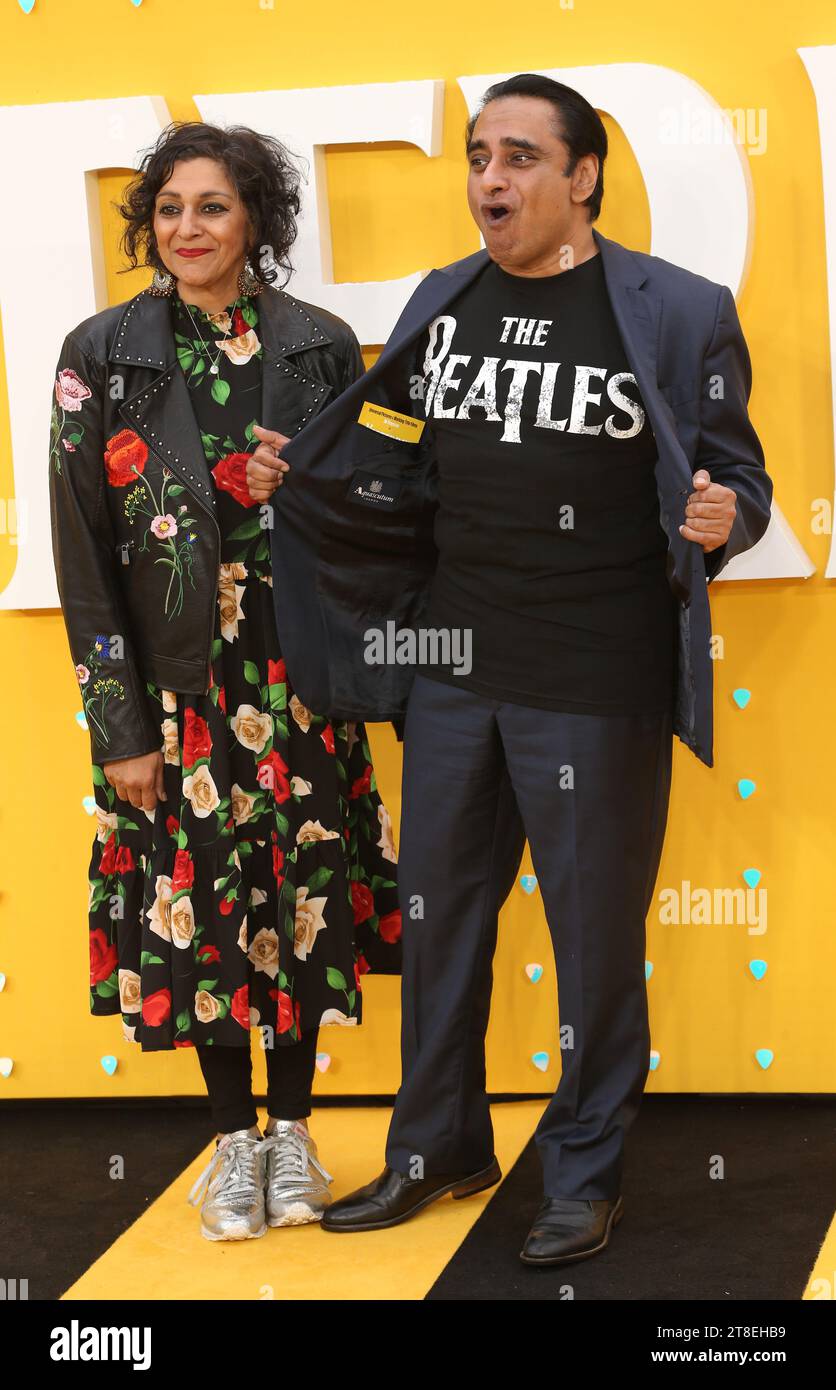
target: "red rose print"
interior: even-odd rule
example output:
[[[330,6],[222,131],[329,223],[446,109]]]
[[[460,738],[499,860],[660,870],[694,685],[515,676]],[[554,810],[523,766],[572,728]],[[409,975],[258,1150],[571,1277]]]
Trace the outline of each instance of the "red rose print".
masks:
[[[176,893],[186,888],[192,887],[194,882],[194,865],[189,851],[182,849],[176,852],[171,885],[172,893]]]
[[[190,1040],[174,1040],[173,1045],[176,1048],[184,1048],[193,1047],[196,1045]]]
[[[221,459],[211,470],[217,486],[226,491],[242,506],[251,507],[256,505],[256,500],[250,495],[246,479],[246,466],[251,455],[247,453],[233,453]]]
[[[226,713],[226,703],[225,686],[220,686],[218,694],[218,704],[225,715]]]
[[[111,832],[108,836],[103,849],[100,861],[99,870],[102,875],[113,874],[116,870],[116,835]]]
[[[166,829],[168,834],[173,837],[177,836],[179,832],[179,823],[176,817],[169,815],[166,820]]]
[[[144,999],[142,1003],[142,1016],[143,1022],[152,1027],[160,1026],[171,1014],[171,995],[170,990],[164,988],[153,993]]]
[[[357,958],[355,965],[355,975],[361,975],[369,972],[370,968],[364,956],[361,953]]]
[[[199,758],[211,756],[212,742],[207,721],[188,706],[185,711],[184,720],[183,763],[186,768],[192,768]]]
[[[322,739],[328,752],[333,754],[335,751],[333,728],[329,722],[321,734]]]
[[[115,487],[123,487],[136,481],[137,474],[143,472],[148,455],[148,451],[144,442],[131,429],[123,429],[107,441],[104,457],[109,483]]]
[[[136,867],[132,851],[129,846],[120,846],[116,854],[116,871],[121,874],[127,873]]]
[[[355,925],[367,920],[374,913],[374,900],[371,892],[367,885],[352,880],[351,891]]]
[[[250,326],[244,318],[240,307],[236,307],[233,314],[232,321],[232,328],[230,336],[235,337],[245,336],[250,330]]]
[[[285,661],[282,659],[277,662],[268,658],[268,683],[273,684],[286,683],[287,678]]]
[[[293,1021],[293,1013],[291,996],[287,993],[283,991],[278,991],[278,1026],[277,1031],[280,1033],[287,1031],[292,1027]]]
[[[371,786],[372,766],[368,764],[362,776],[354,781],[352,788],[349,794],[349,799],[355,799],[362,794],[369,794]]]
[[[249,1014],[248,987],[245,983],[239,987],[232,996],[230,1015],[243,1027],[249,1029],[250,1023]]]
[[[93,987],[99,982],[109,979],[118,964],[117,945],[108,943],[106,933],[99,927],[89,933],[90,952],[90,983]]]
[[[220,953],[216,946],[207,943],[199,948],[196,954],[198,959],[202,965],[213,963],[221,959]]]
[[[282,871],[284,863],[284,852],[275,842],[273,845],[273,870],[277,883],[280,884],[283,878]]]
[[[389,943],[393,943],[397,941],[401,938],[402,927],[401,910],[396,910],[380,918],[379,923],[379,933],[382,939]]]
[[[235,899],[233,898],[224,897],[219,904],[219,911],[221,915],[228,916],[233,910]]]
[[[266,790],[272,788],[276,803],[282,803],[290,798],[290,787],[287,775],[288,767],[274,748],[267,756],[257,761],[257,779],[260,786]],[[264,766],[272,770],[269,777],[263,775],[261,770]]]
[[[297,1031],[297,1037],[300,1038],[302,1037],[300,1022],[300,1005],[299,1001],[294,1001],[294,1007],[295,1019]]]

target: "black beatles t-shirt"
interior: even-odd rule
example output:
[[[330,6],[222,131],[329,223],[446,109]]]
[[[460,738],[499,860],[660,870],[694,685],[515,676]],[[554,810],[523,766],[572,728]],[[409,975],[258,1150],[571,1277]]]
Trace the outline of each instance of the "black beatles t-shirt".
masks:
[[[449,633],[450,646],[426,646],[420,673],[502,700],[572,712],[649,713],[671,708],[675,667],[675,601],[665,575],[667,540],[661,525],[654,471],[655,441],[613,317],[599,253],[574,269],[544,278],[514,277],[492,262],[417,341],[416,372],[423,377],[423,415],[433,433],[438,466],[439,508],[434,529],[439,558],[422,627]]]

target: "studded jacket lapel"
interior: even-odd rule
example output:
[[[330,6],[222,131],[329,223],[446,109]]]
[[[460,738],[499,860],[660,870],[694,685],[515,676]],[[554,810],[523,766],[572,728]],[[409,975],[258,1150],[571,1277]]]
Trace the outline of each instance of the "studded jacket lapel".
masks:
[[[290,436],[299,432],[313,415],[321,409],[333,394],[333,388],[328,383],[305,374],[295,356],[315,347],[323,348],[333,341],[311,317],[302,304],[284,293],[271,288],[263,291],[259,297],[259,332],[263,348],[262,367],[262,422],[268,427]]]
[[[207,512],[216,513],[215,493],[186,382],[177,358],[168,299],[143,292],[128,303],[118,325],[110,358],[113,367],[130,366],[143,369],[146,382],[120,405],[119,416],[178,477]],[[311,348],[327,346],[332,341],[299,301],[268,286],[259,297],[259,335],[263,346],[261,422],[288,435],[297,433],[334,393],[331,384],[307,375],[293,357]]]
[[[119,412],[122,419],[175,474],[205,510],[214,515],[216,510],[214,489],[185,379],[177,358],[168,299],[143,292],[129,303],[117,328],[111,359],[111,364],[141,367],[152,373],[145,385],[124,400]]]

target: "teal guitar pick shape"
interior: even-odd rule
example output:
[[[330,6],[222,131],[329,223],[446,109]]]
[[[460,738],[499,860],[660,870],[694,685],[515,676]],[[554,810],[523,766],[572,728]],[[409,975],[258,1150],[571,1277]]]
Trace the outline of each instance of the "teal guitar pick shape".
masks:
[[[549,1054],[543,1051],[533,1054],[531,1059],[533,1063],[541,1072],[545,1072],[549,1065]]]
[[[117,1068],[117,1059],[111,1055],[106,1055],[101,1057],[101,1064],[106,1073],[110,1076],[114,1074]]]
[[[645,971],[646,981],[649,981],[653,973],[654,967],[652,962],[646,960],[645,965]]]
[[[520,877],[519,884],[528,895],[533,893],[537,886],[537,879],[535,875],[531,874],[525,874]]]
[[[651,1049],[649,1061],[649,1069],[654,1072],[659,1066],[661,1058],[659,1052]]]
[[[743,878],[749,888],[756,888],[761,878],[761,871],[755,868],[750,868],[743,871]]]
[[[88,730],[88,725],[84,711],[78,711],[75,715],[75,719],[77,723],[82,730]]]
[[[82,800],[82,805],[88,815],[93,815],[95,811],[96,805],[95,797],[91,795],[86,795]]]
[[[542,976],[543,972],[543,968],[541,964],[535,963],[526,964],[525,972],[531,982],[536,984]]]
[[[738,688],[733,691],[733,698],[738,708],[745,709],[748,704],[751,697],[751,692],[745,688]]]
[[[761,959],[754,959],[749,961],[749,968],[751,973],[756,980],[761,980],[766,973],[768,967],[767,962]]]
[[[771,1049],[765,1048],[759,1048],[755,1053],[755,1057],[762,1069],[767,1070],[774,1059],[774,1054]]]
[[[34,9],[35,0],[18,0],[20,7],[24,13],[28,15]]]
[[[741,798],[745,800],[752,796],[756,789],[756,785],[753,780],[744,778],[738,781],[738,790]]]

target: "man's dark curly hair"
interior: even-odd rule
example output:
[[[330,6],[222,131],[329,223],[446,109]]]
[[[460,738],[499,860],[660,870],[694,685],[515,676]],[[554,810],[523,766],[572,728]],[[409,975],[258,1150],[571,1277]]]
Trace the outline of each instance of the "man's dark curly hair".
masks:
[[[286,272],[285,285],[292,271],[288,254],[297,234],[296,219],[300,210],[299,185],[301,176],[288,151],[278,140],[241,125],[225,128],[210,123],[173,121],[161,132],[155,144],[144,153],[138,172],[123,194],[124,202],[113,204],[127,223],[119,243],[133,270],[141,263],[164,270],[153,227],[156,194],[171,175],[175,162],[203,157],[222,163],[245,208],[253,226],[253,241],[245,250],[255,277],[264,284],[272,284],[278,277],[272,265],[261,265],[261,247],[268,246],[273,262]]]

